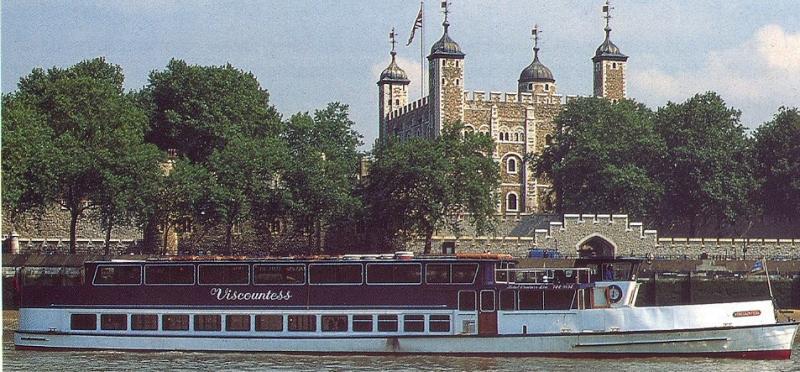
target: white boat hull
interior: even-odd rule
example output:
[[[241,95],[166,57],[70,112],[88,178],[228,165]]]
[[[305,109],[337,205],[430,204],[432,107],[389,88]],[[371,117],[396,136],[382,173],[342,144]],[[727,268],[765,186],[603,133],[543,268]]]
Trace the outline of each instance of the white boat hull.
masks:
[[[72,334],[18,331],[14,336],[17,348],[50,349],[94,349],[172,351],[223,351],[301,353],[405,354],[490,355],[501,355],[569,357],[631,357],[694,356],[786,359],[790,356],[792,343],[798,328],[797,323],[771,325],[688,330],[563,334],[541,334],[486,336],[471,335],[374,337],[288,337],[216,336],[152,336]]]

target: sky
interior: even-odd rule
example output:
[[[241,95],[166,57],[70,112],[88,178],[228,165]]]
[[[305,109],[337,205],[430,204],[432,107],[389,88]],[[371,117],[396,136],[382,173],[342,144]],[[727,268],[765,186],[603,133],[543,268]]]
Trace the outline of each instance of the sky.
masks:
[[[67,67],[82,60],[102,56],[124,69],[126,89],[136,90],[146,85],[150,71],[163,70],[172,57],[194,64],[219,65],[227,63],[254,74],[270,95],[271,102],[285,116],[323,108],[329,102],[338,101],[349,105],[356,130],[364,136],[364,150],[369,150],[378,133],[377,78],[390,61],[388,33],[394,26],[398,35],[398,62],[411,78],[410,101],[420,98],[420,33],[409,47],[405,45],[421,3],[415,0],[173,1],[158,0],[112,1],[3,0],[0,6],[0,55],[2,92],[13,92],[19,80],[35,67]],[[619,0],[612,2],[611,39],[628,58],[628,96],[655,109],[669,102],[681,102],[700,92],[717,91],[730,106],[742,111],[742,124],[750,130],[771,119],[781,105],[800,108],[800,0],[648,1]],[[514,92],[519,74],[532,60],[531,28],[537,23],[540,29],[540,60],[553,71],[559,94],[590,95],[592,91],[592,55],[604,37],[601,0],[522,1],[452,0],[450,8],[450,34],[465,54],[465,90]],[[424,55],[442,34],[440,1],[427,0],[424,4]]]

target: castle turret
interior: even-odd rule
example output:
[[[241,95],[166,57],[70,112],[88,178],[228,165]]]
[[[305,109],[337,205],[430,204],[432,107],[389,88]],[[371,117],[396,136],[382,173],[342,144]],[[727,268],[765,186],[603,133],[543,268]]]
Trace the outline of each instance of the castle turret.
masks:
[[[429,61],[429,79],[432,129],[435,135],[441,133],[443,123],[455,123],[464,119],[464,54],[457,43],[451,39],[448,33],[449,24],[448,19],[448,2],[442,2],[445,16],[443,24],[444,30],[442,37],[432,46],[430,55],[427,57]]]
[[[556,94],[555,80],[550,69],[540,62],[538,55],[539,50],[538,43],[539,35],[540,31],[537,26],[533,26],[532,33],[534,41],[534,53],[532,63],[525,68],[521,73],[518,82],[518,93],[537,93]]]
[[[625,73],[628,56],[622,54],[620,50],[610,39],[610,12],[612,8],[607,0],[602,11],[606,13],[605,41],[597,48],[595,55],[592,59],[594,67],[594,96],[605,98],[615,101],[626,98],[626,88]]]
[[[393,28],[389,36],[392,45],[391,56],[391,61],[388,67],[381,73],[379,81],[377,82],[379,90],[379,138],[382,142],[388,138],[387,128],[388,116],[395,110],[408,104],[408,86],[410,82],[405,71],[400,68],[396,63],[395,38],[395,32]]]

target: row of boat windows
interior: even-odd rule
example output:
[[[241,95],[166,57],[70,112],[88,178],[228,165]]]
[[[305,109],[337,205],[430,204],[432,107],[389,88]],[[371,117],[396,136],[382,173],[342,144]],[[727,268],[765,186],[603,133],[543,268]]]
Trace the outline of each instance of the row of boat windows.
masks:
[[[223,316],[219,314],[160,314],[99,314],[99,329],[119,331],[131,330],[136,331],[159,331],[159,316],[161,320],[160,331],[190,331],[190,318],[193,331],[217,331],[248,332],[252,331],[263,332],[315,332],[319,329],[323,332],[425,332],[427,323],[427,332],[450,332],[450,315],[445,314],[437,315],[410,314],[406,315],[387,314],[375,315],[370,314],[356,315],[321,315],[307,314],[281,315],[277,314],[261,315],[236,314]],[[98,330],[98,314],[71,314],[70,324],[71,330]]]
[[[483,290],[478,294],[474,291],[460,291],[458,295],[458,310],[463,311],[475,311],[479,308],[481,312],[491,312],[498,309],[503,311],[526,310],[565,310],[578,308],[578,294],[588,296],[588,292],[572,290],[546,290],[525,289],[521,290],[511,289],[500,290],[497,296],[493,290]],[[581,301],[588,303],[587,297]]]
[[[135,265],[97,265],[92,284],[97,285],[183,285],[246,285],[251,283],[258,285],[303,285],[307,283],[314,285],[359,285],[363,283],[380,285],[403,284],[407,285],[422,284],[423,270],[422,263],[369,263],[365,265],[359,263],[345,264],[193,264],[159,265],[155,264]],[[478,269],[478,263],[460,263],[454,264],[430,263],[425,265],[425,284],[474,284]]]

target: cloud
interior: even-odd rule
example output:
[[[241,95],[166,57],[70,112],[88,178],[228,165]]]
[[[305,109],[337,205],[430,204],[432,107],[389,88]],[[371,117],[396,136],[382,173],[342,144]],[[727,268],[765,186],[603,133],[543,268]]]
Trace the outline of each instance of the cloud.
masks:
[[[782,70],[788,73],[800,73],[800,33],[794,34],[787,34],[780,26],[774,25],[769,25],[761,28],[756,34],[756,37],[759,55],[763,57],[770,68]]]
[[[632,71],[630,78],[631,96],[641,100],[653,107],[662,106],[667,100],[681,102],[698,93],[709,91],[715,91],[723,97],[729,105],[742,110],[742,123],[753,128],[770,119],[780,106],[797,106],[800,102],[800,33],[790,33],[778,25],[772,24],[760,27],[751,37],[733,48],[713,50],[706,53],[705,61],[697,70],[667,71],[658,67]]]

